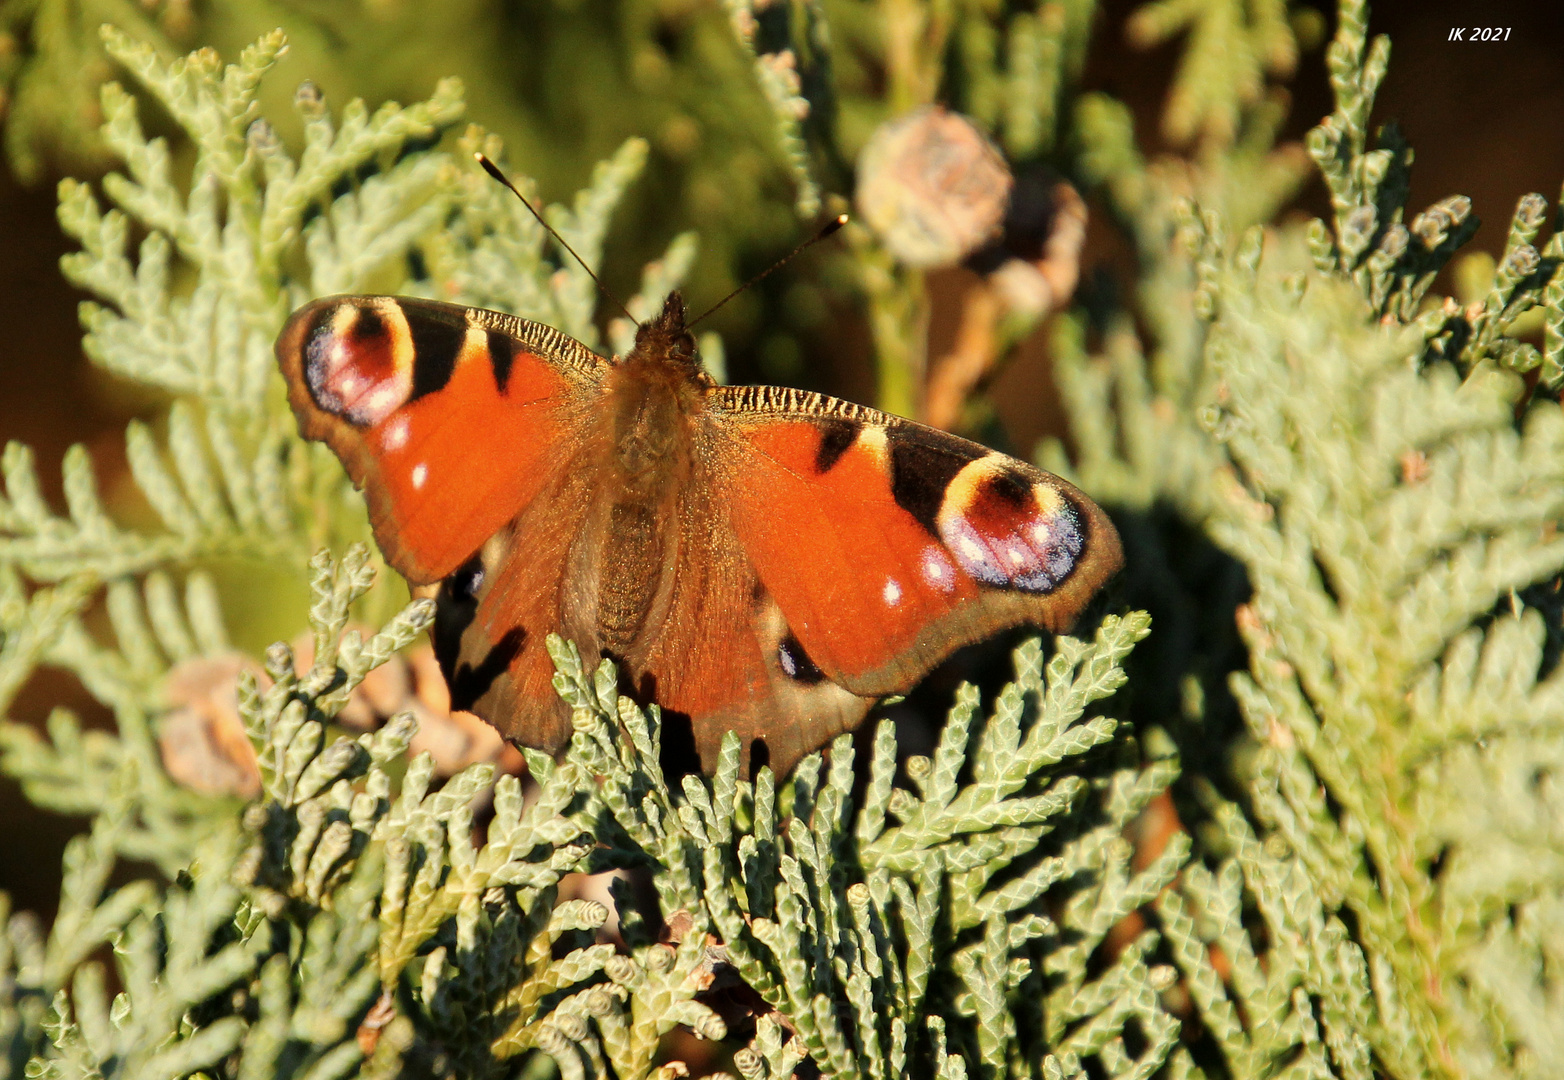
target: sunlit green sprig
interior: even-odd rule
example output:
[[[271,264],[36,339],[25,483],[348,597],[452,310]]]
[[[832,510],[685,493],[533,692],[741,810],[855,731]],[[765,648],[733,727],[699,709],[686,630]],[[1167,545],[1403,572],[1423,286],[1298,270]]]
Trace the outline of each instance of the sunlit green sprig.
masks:
[[[1188,856],[1188,843],[1176,839],[1153,864],[1131,874],[1122,830],[1173,777],[1173,763],[1093,773],[1084,763],[1115,734],[1115,721],[1085,711],[1122,684],[1121,660],[1149,628],[1144,615],[1107,619],[1092,643],[1062,637],[1046,666],[1036,642],[1017,653],[1018,676],[983,719],[975,691],[963,691],[933,758],[907,762],[912,788],[897,785],[894,728],[883,722],[875,731],[867,788],[855,799],[852,738],[843,735],[830,746],[829,765],[812,755],[793,773],[784,814],[769,768],[748,782],[739,779],[739,742],[729,734],[709,782],[686,776],[678,792],[667,785],[658,766],[659,718],[619,698],[611,666],[587,674],[573,649],[554,644],[559,689],[575,707],[576,736],[570,757],[598,775],[605,816],[598,838],[617,836],[624,858],[651,862],[664,913],[678,912],[682,939],[647,950],[636,918],[626,924],[626,942],[647,974],[607,972],[618,983],[643,988],[653,972],[677,978],[669,1001],[690,1000],[708,932],[721,940],[722,958],[796,1034],[791,1052],[764,1025],[736,1063],[747,1076],[781,1075],[777,1062],[807,1053],[826,1076],[883,1078],[929,1069],[943,1075],[993,1075],[1003,1061],[1025,1069],[1019,1030],[1046,1018],[1046,1044],[1072,1063],[1095,1056],[1129,1066],[1119,1035],[1128,1022],[1153,1035],[1134,1067],[1149,1070],[1172,1054],[1177,1026],[1157,1001],[1172,971],[1147,961],[1154,933],[1099,972],[1091,967],[1110,928],[1165,887]],[[603,1045],[634,1036],[634,1022],[598,1020]],[[1062,889],[1069,899],[1045,915],[1042,901]]]
[[[93,814],[92,829],[68,849],[60,912],[46,941],[29,934],[25,921],[11,922],[5,952],[15,994],[3,1003],[10,1061],[27,1060],[27,1075],[66,1078],[173,1075],[213,1069],[237,1054],[246,1075],[342,1078],[365,1060],[355,1033],[380,993],[378,904],[382,861],[360,844],[334,844],[333,829],[364,809],[364,801],[345,798],[355,778],[370,801],[388,789],[382,766],[406,748],[407,723],[391,724],[378,735],[321,749],[320,722],[347,699],[336,691],[357,682],[428,621],[428,606],[420,602],[365,644],[353,636],[339,642],[348,608],[370,585],[362,549],[338,564],[323,556],[314,564],[317,663],[304,679],[274,669],[276,692],[264,699],[250,677],[241,708],[256,737],[270,797],[293,808],[298,894],[314,906],[286,911],[275,888],[254,885],[264,869],[264,845],[247,843],[232,800],[187,794],[178,799],[139,730],[121,713],[120,736],[81,734],[54,723],[52,746],[33,748],[35,759],[54,754],[57,774],[74,765],[78,782],[97,789],[78,796],[75,811]],[[137,880],[115,890],[109,883],[122,859],[156,861],[172,883]],[[342,811],[309,839],[312,799],[335,776],[331,796]],[[109,940],[115,945],[112,980],[122,991],[110,998],[110,976],[91,955]],[[404,1028],[393,1023],[387,1051],[406,1044]],[[74,753],[99,761],[97,777],[69,757]]]
[[[1379,129],[1376,149],[1367,149],[1369,117],[1377,90],[1387,70],[1390,47],[1386,36],[1366,41],[1367,2],[1342,3],[1337,35],[1326,54],[1337,108],[1307,136],[1308,149],[1332,193],[1333,226],[1315,220],[1310,226],[1309,245],[1319,269],[1348,273],[1375,311],[1403,323],[1418,322],[1434,355],[1450,359],[1468,370],[1489,359],[1521,374],[1542,367],[1543,384],[1556,391],[1564,381],[1564,351],[1550,330],[1541,352],[1517,333],[1516,320],[1534,307],[1557,308],[1564,253],[1555,237],[1541,253],[1534,242],[1549,215],[1547,201],[1536,192],[1522,196],[1517,205],[1491,287],[1481,301],[1463,310],[1451,302],[1430,308],[1424,303],[1430,286],[1455,253],[1475,233],[1479,223],[1468,197],[1452,196],[1435,203],[1404,224],[1413,152],[1393,120]]]
[[[1503,828],[1474,821],[1470,809],[1440,811],[1452,794],[1512,813],[1535,814],[1534,798],[1516,787],[1509,754],[1547,761],[1561,724],[1554,715],[1557,673],[1540,682],[1541,621],[1504,598],[1564,567],[1557,523],[1564,518],[1564,420],[1551,402],[1519,407],[1524,387],[1513,374],[1435,361],[1416,365],[1424,340],[1415,328],[1380,327],[1352,285],[1289,270],[1297,250],[1245,266],[1237,258],[1216,273],[1217,315],[1207,353],[1217,399],[1205,421],[1233,462],[1210,524],[1213,536],[1247,566],[1255,595],[1239,617],[1251,664],[1232,686],[1260,750],[1252,762],[1251,796],[1260,834],[1284,842],[1285,859],[1239,834],[1249,827],[1225,808],[1237,866],[1275,927],[1268,980],[1287,962],[1314,1000],[1285,1002],[1264,981],[1234,990],[1293,1018],[1248,1037],[1248,1055],[1287,1032],[1268,1054],[1323,1041],[1341,1075],[1365,1075],[1372,1057],[1392,1063],[1396,1075],[1492,1068],[1495,1038],[1529,1038],[1551,1006],[1542,986],[1492,978],[1480,965],[1490,942],[1547,959],[1512,913],[1549,887],[1518,869],[1557,841],[1546,828],[1511,847],[1480,839]],[[1485,721],[1469,694],[1480,642],[1485,670],[1507,672],[1504,721]],[[1480,877],[1432,871],[1436,856],[1446,867],[1483,865]],[[1468,722],[1488,733],[1475,738],[1451,734]]]
[[[164,684],[173,666],[198,658],[231,656],[209,577],[192,573],[180,591],[166,574],[151,573],[139,587],[123,578],[110,584],[103,596],[112,645],[106,647],[87,626],[87,609],[97,584],[90,575],[38,590],[24,603],[20,577],[0,571],[0,583],[9,578],[12,593],[0,605],[4,642],[0,649],[0,686],[9,696],[41,665],[49,664],[73,673],[93,696],[113,710],[115,734],[85,728],[72,710],[56,707],[49,716],[45,739],[30,725],[0,718],[0,767],[19,782],[30,799],[57,812],[75,815],[114,814],[118,819],[113,835],[123,856],[153,863],[171,875],[188,862],[190,850],[226,816],[228,806],[178,786],[163,770],[157,740],[157,718],[167,707]]]
[[[1165,135],[1181,144],[1199,136],[1220,146],[1232,142],[1239,134],[1246,112],[1261,100],[1267,75],[1290,76],[1296,63],[1298,46],[1287,18],[1287,5],[1279,0],[1245,3],[1228,0],[1199,4],[1170,0],[1157,0],[1137,8],[1125,28],[1131,40],[1145,48],[1159,44],[1183,31],[1189,36],[1165,106],[1162,125]]]
[[[819,212],[823,195],[815,175],[814,153],[806,136],[805,123],[814,109],[831,110],[828,99],[811,100],[806,96],[800,69],[800,52],[807,63],[825,64],[829,42],[829,31],[823,6],[815,1],[797,6],[800,31],[795,34],[790,26],[782,35],[763,33],[759,18],[775,18],[762,14],[763,5],[747,0],[726,0],[734,38],[751,58],[753,74],[773,112],[777,144],[795,183],[795,212],[807,220]],[[819,89],[829,84],[814,79]]]

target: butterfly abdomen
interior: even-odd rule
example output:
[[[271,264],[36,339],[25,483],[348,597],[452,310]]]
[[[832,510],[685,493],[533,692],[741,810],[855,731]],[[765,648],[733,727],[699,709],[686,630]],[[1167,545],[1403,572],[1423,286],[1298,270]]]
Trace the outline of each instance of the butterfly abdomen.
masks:
[[[599,647],[603,653],[622,659],[634,655],[662,586],[663,570],[669,553],[658,507],[635,501],[622,501],[609,506],[598,562],[600,580],[597,622]]]

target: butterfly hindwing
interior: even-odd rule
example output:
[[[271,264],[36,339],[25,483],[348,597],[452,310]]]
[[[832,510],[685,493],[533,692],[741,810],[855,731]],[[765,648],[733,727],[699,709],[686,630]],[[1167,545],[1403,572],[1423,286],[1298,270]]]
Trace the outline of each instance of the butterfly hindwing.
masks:
[[[375,537],[389,563],[416,585],[447,578],[538,495],[569,456],[569,446],[605,362],[568,337],[542,325],[511,316],[431,301],[404,298],[343,296],[317,300],[294,313],[275,346],[302,434],[330,444],[367,497]]]
[[[799,391],[763,388],[723,388],[712,404],[731,464],[724,472],[724,499],[733,528],[766,590],[775,598],[805,656],[834,682],[857,695],[903,693],[954,649],[1019,623],[1064,630],[1122,561],[1117,535],[1102,511],[1070,484],[1044,471],[955,436],[855,405]]]
[[[536,499],[485,543],[475,555],[440,583],[436,596],[437,610],[432,635],[437,657],[451,692],[452,707],[479,713],[507,737],[554,753],[563,748],[571,734],[569,711],[552,686],[554,668],[546,647],[547,634],[558,633],[582,646],[589,667],[599,660],[593,649],[595,631],[588,597],[577,587],[579,568],[571,564],[591,513],[591,468],[578,457],[554,474]]]
[[[697,468],[680,501],[677,550],[671,563],[669,595],[644,652],[629,658],[632,669],[654,673],[651,684],[636,687],[644,700],[656,700],[678,725],[690,720],[692,748],[705,772],[714,769],[723,735],[730,729],[738,734],[745,760],[752,769],[765,762],[784,775],[803,756],[833,736],[855,727],[873,702],[843,689],[809,664],[773,597],[764,587],[721,505],[724,486],[713,472],[725,466],[721,459],[697,452]]]

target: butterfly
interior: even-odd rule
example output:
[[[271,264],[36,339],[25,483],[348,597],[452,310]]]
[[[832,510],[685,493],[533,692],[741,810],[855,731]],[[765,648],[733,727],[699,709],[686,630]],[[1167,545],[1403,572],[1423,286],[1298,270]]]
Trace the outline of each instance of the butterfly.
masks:
[[[680,734],[711,772],[725,731],[737,732],[752,771],[767,762],[780,775],[831,738],[854,727],[880,697],[905,693],[955,649],[1022,623],[1062,632],[1123,561],[1118,536],[1104,512],[1073,486],[1052,474],[945,432],[824,395],[777,387],[719,385],[703,371],[681,298],[673,293],[622,358],[606,359],[556,329],[507,314],[406,297],[340,296],[316,300],[293,313],[275,346],[302,435],[328,443],[366,496],[375,537],[388,563],[416,586],[437,587],[432,640],[456,708],[475,711],[511,740],[557,753],[572,736],[569,711],[554,692],[546,638],[553,632],[575,642],[590,665],[607,656],[619,664],[625,691],[664,710],[664,742]]]

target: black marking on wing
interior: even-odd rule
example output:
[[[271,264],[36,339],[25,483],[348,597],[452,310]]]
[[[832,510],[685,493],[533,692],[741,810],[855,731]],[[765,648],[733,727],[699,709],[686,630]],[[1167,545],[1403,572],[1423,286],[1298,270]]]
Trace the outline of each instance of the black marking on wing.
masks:
[[[514,627],[492,646],[477,665],[463,662],[461,656],[463,639],[475,616],[487,572],[481,551],[442,581],[436,596],[436,615],[431,635],[436,658],[447,681],[453,710],[468,710],[489,691],[496,679],[505,674],[525,644],[527,635],[522,627]]]
[[[506,393],[511,370],[516,354],[516,344],[510,336],[490,330],[486,335],[491,365],[497,389],[503,397]]]
[[[855,420],[836,418],[823,418],[814,421],[821,431],[821,441],[816,454],[815,469],[818,474],[828,473],[855,442],[862,428],[862,423]]]
[[[937,519],[949,484],[968,463],[987,454],[986,450],[951,436],[943,436],[931,431],[919,431],[912,435],[892,430],[889,440],[892,492],[895,502],[915,518],[931,536],[938,537]]]
[[[985,478],[979,487],[980,497],[992,496],[1018,508],[1030,507],[1033,503],[1032,481],[1023,475],[1006,468]],[[1073,507],[1066,498],[1065,503],[1073,512]]]
[[[453,686],[460,655],[462,638],[474,618],[478,604],[477,594],[486,573],[481,552],[474,555],[455,571],[442,581],[436,595],[436,615],[431,631],[431,638],[437,661],[449,684]]]
[[[451,323],[425,312],[404,308],[414,351],[412,387],[409,402],[443,389],[450,380],[466,335],[466,325]]]
[[[444,583],[452,595],[475,603],[486,576],[486,568],[481,552],[471,558],[449,576]]]
[[[506,673],[524,646],[527,637],[525,629],[517,625],[507,632],[488,652],[476,667],[462,662],[454,673],[446,672],[453,710],[468,710],[488,692],[497,678]]]

